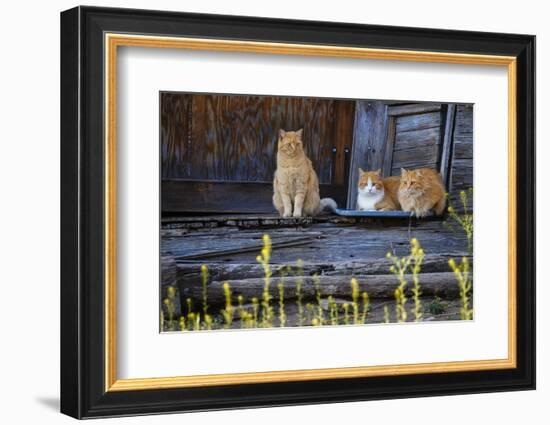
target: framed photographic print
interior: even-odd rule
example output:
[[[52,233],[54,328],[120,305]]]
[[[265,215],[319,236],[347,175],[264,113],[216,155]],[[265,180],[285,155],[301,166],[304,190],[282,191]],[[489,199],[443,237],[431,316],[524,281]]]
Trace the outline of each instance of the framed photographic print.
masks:
[[[62,165],[61,412],[79,418],[530,389],[535,387],[535,267],[534,36],[86,7],[78,7],[61,13],[61,161]]]

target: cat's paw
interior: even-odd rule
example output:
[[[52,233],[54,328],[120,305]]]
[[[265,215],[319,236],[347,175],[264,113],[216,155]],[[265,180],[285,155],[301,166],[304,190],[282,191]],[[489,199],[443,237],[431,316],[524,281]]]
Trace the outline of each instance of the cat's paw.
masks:
[[[282,216],[284,218],[288,218],[292,216],[291,212],[287,211],[288,212],[284,212]]]
[[[293,213],[293,217],[295,218],[299,218],[302,217],[302,213],[298,211],[296,211]]]
[[[430,211],[428,210],[422,209],[418,209],[414,211],[417,218],[424,218],[429,216],[430,215]]]

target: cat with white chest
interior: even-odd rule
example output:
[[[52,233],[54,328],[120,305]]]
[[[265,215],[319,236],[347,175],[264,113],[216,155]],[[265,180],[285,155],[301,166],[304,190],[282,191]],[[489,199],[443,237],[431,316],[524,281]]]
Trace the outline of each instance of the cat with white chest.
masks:
[[[358,195],[357,198],[357,210],[378,210],[387,211],[399,209],[399,203],[397,199],[397,189],[399,185],[400,178],[395,176],[383,178],[381,176],[381,170],[371,171],[364,171],[359,167]]]
[[[273,187],[274,191],[273,198],[273,204],[282,217],[292,217],[315,216],[325,210],[334,211],[337,207],[336,202],[330,198],[320,199],[318,178],[311,161],[307,156],[304,150],[302,138],[303,130],[293,131],[286,131],[281,129],[279,133],[277,157],[277,167],[274,178]]]

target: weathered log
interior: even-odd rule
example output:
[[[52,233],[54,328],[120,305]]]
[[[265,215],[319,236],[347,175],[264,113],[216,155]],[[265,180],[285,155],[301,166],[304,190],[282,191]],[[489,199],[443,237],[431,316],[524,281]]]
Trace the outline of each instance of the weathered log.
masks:
[[[351,261],[320,262],[314,263],[307,262],[302,264],[301,273],[307,276],[318,275],[339,276],[388,274],[391,263],[386,257],[382,258]],[[250,278],[260,278],[265,274],[260,264],[248,263],[208,263],[209,275],[212,280],[240,280]],[[451,258],[460,263],[462,256],[456,255],[449,256],[433,255],[426,255],[422,264],[422,273],[446,272],[450,271],[448,262]],[[193,285],[200,283],[200,263],[187,263],[177,262],[179,280]],[[296,276],[301,272],[294,261],[288,265],[272,265],[272,273],[276,279],[282,270],[287,276]],[[468,256],[470,263],[472,265],[472,258]]]
[[[175,284],[177,279],[178,267],[176,262],[173,257],[168,255],[163,255],[165,256],[161,256],[161,263],[160,261],[161,269],[161,286],[163,287],[170,286]]]
[[[161,256],[161,261],[160,265],[161,269],[161,307],[166,317],[170,313],[164,304],[164,300],[168,298],[168,288],[173,286],[174,296],[170,298],[171,305],[174,309],[173,315],[177,316],[181,315],[181,306],[178,283],[178,268],[176,262],[173,257],[164,255],[166,256]]]
[[[285,300],[297,299],[297,285],[301,285],[301,294],[304,299],[315,299],[318,289],[322,297],[330,296],[351,298],[350,276],[328,276],[308,277],[289,276],[282,278],[273,277],[270,282],[269,289],[271,297],[278,297],[278,284],[283,283]],[[427,296],[438,296],[445,299],[453,299],[458,297],[459,291],[455,275],[451,271],[441,273],[423,273],[419,276],[422,295]],[[366,291],[371,299],[389,299],[394,297],[395,290],[399,284],[394,274],[387,275],[364,275],[356,276],[360,292]],[[265,280],[261,278],[248,278],[250,279],[234,280],[228,281],[234,298],[241,294],[246,301],[254,297],[261,299],[265,284]],[[213,281],[208,283],[208,304],[222,304],[225,300],[223,288],[224,281]],[[183,287],[179,285],[183,296],[198,300],[202,295],[201,285]],[[406,295],[411,297],[412,281],[412,275],[406,275],[405,277],[409,283],[406,288]]]
[[[305,229],[300,227],[280,229],[271,229],[265,232],[270,234],[274,243],[280,241],[311,237],[307,245],[287,246],[274,246],[272,260],[274,264],[294,264],[299,258],[308,263],[333,263],[341,261],[360,261],[374,259],[384,260],[387,252],[392,252],[399,256],[407,255],[410,251],[410,238],[415,237],[419,240],[427,254],[437,254],[441,256],[461,256],[467,254],[467,242],[463,231],[454,233],[440,221],[423,221],[415,225],[387,225],[361,224],[357,223],[348,225],[328,223],[316,223]],[[222,227],[214,229],[197,231],[194,237],[192,232],[180,237],[162,238],[162,255],[171,255],[178,259],[187,257],[186,261],[190,261],[198,264],[215,262],[232,263],[247,263],[256,264],[256,257],[259,253],[262,243],[260,237],[263,233],[260,229],[232,231]],[[203,257],[202,252],[218,251],[215,257]],[[244,247],[250,247],[245,253],[240,250]]]
[[[178,260],[190,260],[212,258],[229,255],[253,252],[259,253],[263,246],[263,242],[260,242],[254,243],[250,243],[233,248],[225,249],[214,249],[196,253],[198,254],[185,255],[178,257]],[[281,240],[276,240],[272,242],[272,248],[275,249],[299,246],[309,244],[317,239],[322,237],[322,233],[318,233],[312,236],[286,238]]]

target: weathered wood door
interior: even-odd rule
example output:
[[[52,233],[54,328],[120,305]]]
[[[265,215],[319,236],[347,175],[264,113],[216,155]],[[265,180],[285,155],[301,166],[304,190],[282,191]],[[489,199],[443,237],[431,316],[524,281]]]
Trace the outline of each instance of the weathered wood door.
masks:
[[[449,192],[459,186],[471,186],[472,180],[472,105],[464,105],[458,105],[435,103],[390,103],[375,101],[358,101],[356,107],[354,137],[347,208],[354,209],[356,205],[358,172],[359,167],[368,170],[381,169],[384,176],[399,175],[403,169],[427,167],[439,170]],[[459,140],[458,150],[453,148],[455,138]]]
[[[161,148],[162,212],[274,212],[271,202],[272,192],[272,181],[276,165],[277,138],[279,129],[294,130],[304,128],[304,147],[319,177],[322,195],[334,197],[344,205],[347,188],[347,176],[352,139],[355,101],[313,98],[225,95],[209,95],[178,93],[161,93]]]

